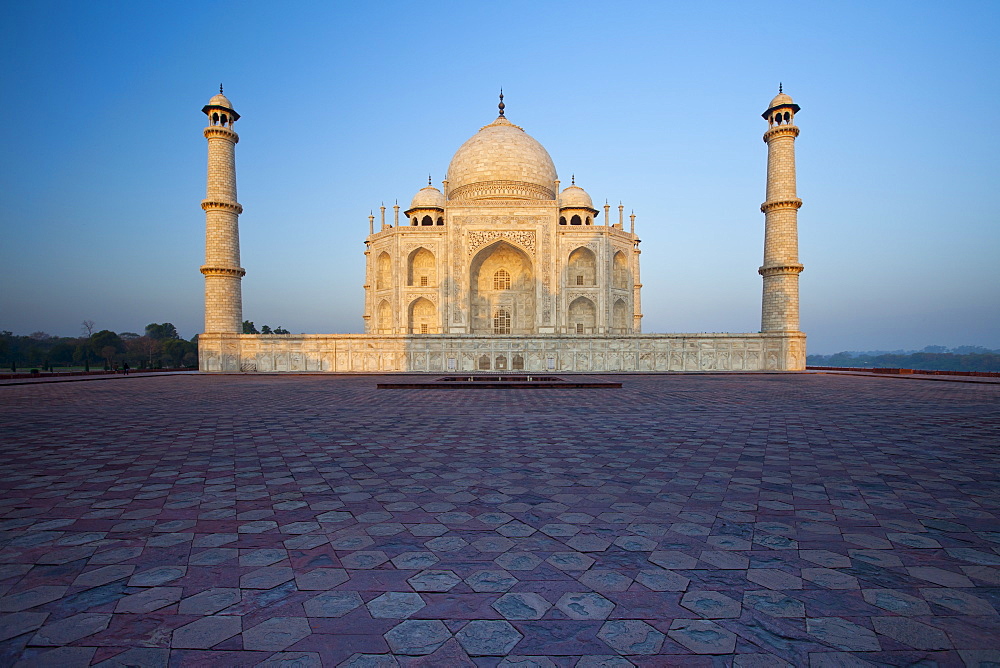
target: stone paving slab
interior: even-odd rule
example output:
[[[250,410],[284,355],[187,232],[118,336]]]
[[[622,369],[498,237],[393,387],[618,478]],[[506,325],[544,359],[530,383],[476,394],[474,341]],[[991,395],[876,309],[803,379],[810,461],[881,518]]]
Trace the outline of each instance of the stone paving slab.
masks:
[[[375,389],[380,376],[215,376],[187,374],[139,382],[39,383],[0,387],[0,665],[623,666],[987,665],[1000,661],[1000,387],[995,383],[901,382],[849,374],[680,375],[609,376],[621,389],[445,390]]]

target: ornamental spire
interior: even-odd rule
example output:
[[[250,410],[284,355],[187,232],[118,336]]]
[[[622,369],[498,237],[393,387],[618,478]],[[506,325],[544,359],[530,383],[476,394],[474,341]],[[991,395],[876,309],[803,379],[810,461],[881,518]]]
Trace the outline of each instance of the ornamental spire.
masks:
[[[783,86],[781,82],[779,82],[779,94],[783,94]]]
[[[503,117],[504,113],[505,105],[503,101],[504,97],[501,87],[499,97],[499,101],[498,107],[500,116]]]
[[[223,85],[224,84],[220,83],[220,94],[223,94]]]

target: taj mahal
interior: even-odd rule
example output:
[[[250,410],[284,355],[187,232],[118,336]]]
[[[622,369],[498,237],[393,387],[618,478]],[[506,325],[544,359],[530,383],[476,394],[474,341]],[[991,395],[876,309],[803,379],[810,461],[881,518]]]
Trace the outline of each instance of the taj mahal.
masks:
[[[576,372],[785,371],[805,369],[805,336],[799,329],[797,212],[802,203],[796,194],[794,142],[800,131],[793,120],[800,107],[781,89],[762,115],[766,123],[767,165],[762,264],[757,271],[763,279],[761,330],[751,333],[642,333],[639,239],[635,230],[635,216],[619,204],[616,217],[606,202],[601,212],[574,178],[564,188],[548,150],[506,116],[501,92],[498,116],[463,143],[453,155],[440,189],[429,183],[417,191],[407,209],[394,205],[389,221],[385,205],[367,219],[364,334],[243,335],[239,217],[243,210],[237,199],[235,151],[239,138],[233,128],[240,116],[221,89],[202,110],[207,116],[208,168],[206,197],[201,204],[206,216],[205,331],[199,337],[200,370],[208,372],[418,372],[441,373],[475,371]]]

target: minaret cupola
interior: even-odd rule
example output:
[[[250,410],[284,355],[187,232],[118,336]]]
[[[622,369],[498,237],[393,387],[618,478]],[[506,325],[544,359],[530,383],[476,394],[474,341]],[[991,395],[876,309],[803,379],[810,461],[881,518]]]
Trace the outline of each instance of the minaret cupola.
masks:
[[[411,202],[410,208],[404,212],[410,222],[410,226],[425,226],[444,225],[444,212],[445,196],[441,191],[431,185],[431,177],[428,175],[428,185],[417,192]]]
[[[232,104],[223,93],[223,87],[221,83],[219,93],[211,98],[208,104],[204,106],[202,110],[208,117],[210,126],[220,126],[230,128],[240,117],[238,113],[232,108]]]
[[[559,202],[560,214],[559,225],[588,226],[593,225],[593,220],[598,214],[598,210],[594,208],[591,197],[583,188],[575,185],[575,175],[573,175],[570,186],[564,189],[560,195]]]
[[[779,84],[779,94],[773,98],[768,108],[761,116],[768,121],[771,127],[779,125],[794,125],[794,116],[800,109],[799,105],[795,104],[790,96],[784,93],[782,84]]]

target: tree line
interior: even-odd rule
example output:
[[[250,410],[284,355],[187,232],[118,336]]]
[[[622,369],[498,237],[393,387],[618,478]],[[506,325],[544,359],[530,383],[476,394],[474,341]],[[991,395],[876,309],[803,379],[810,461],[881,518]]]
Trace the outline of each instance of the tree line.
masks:
[[[807,355],[807,366],[859,367],[866,368],[905,368],[921,370],[1000,372],[1000,350],[992,350],[977,346],[963,346],[952,350],[941,346],[928,346],[921,351],[863,352],[844,351],[830,355]]]
[[[280,335],[287,335],[291,333],[279,325],[272,330],[272,328],[266,324],[261,326],[260,331],[256,328],[253,321],[244,320],[242,324],[242,334],[262,334],[267,335],[271,334]]]
[[[51,370],[55,367],[83,368],[88,370],[92,367],[108,369],[118,368],[126,364],[135,369],[168,368],[196,368],[198,363],[197,334],[190,341],[181,338],[175,326],[168,322],[147,324],[143,334],[125,331],[118,333],[107,329],[96,331],[95,321],[87,320],[82,323],[82,335],[78,337],[58,337],[39,330],[27,335],[16,335],[9,331],[0,331],[0,364],[11,371],[33,368]]]

